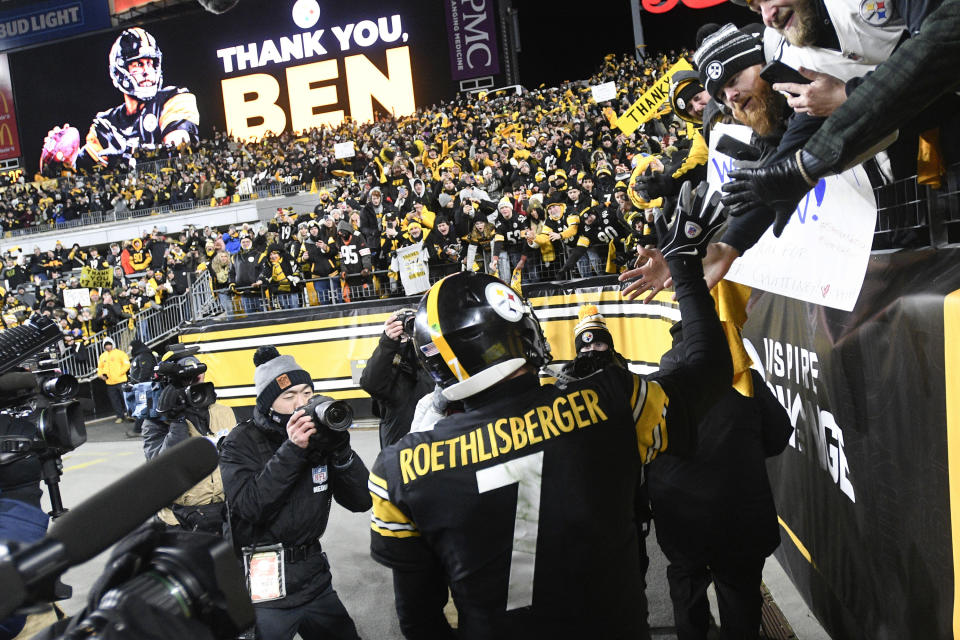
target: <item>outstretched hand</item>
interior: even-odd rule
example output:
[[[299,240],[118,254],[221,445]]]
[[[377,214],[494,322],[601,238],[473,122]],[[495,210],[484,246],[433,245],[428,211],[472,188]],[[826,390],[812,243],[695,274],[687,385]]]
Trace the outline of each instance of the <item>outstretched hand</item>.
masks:
[[[706,196],[709,190],[707,182],[702,180],[695,190],[688,180],[681,188],[672,221],[668,223],[665,216],[661,214],[655,220],[658,233],[658,247],[666,261],[672,257],[685,255],[694,256],[704,256],[709,239],[719,230],[725,220],[720,203],[720,193],[714,193],[708,200]]]
[[[652,301],[659,292],[670,287],[672,282],[668,266],[660,251],[652,246],[645,248],[638,248],[638,255],[633,268],[620,274],[619,281],[630,283],[621,290],[625,298],[632,301],[645,292],[648,292],[642,301],[645,305]]]

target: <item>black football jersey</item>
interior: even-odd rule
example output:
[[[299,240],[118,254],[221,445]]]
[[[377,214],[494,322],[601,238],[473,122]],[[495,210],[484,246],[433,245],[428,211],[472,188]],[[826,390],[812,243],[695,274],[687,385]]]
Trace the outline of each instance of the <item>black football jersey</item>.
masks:
[[[591,225],[587,225],[581,222],[579,229],[579,234],[577,243],[581,246],[591,246],[599,244],[605,245],[610,242],[627,237],[631,232],[618,218],[614,212],[596,206],[597,216]]]
[[[166,87],[158,91],[153,99],[139,103],[139,109],[133,114],[128,113],[124,104],[97,114],[86,137],[86,143],[81,151],[94,161],[105,165],[109,156],[130,153],[137,147],[153,148],[162,145],[165,136],[175,130],[185,130],[193,142],[199,140],[199,117],[195,96],[184,88]]]
[[[528,218],[522,215],[515,214],[508,220],[502,217],[498,216],[495,224],[495,241],[499,247],[502,242],[505,249],[518,250],[525,244],[525,232],[530,226]]]
[[[510,381],[509,393],[500,392],[481,408],[444,418],[432,431],[411,433],[381,452],[371,472],[369,486],[373,497],[371,553],[375,560],[397,570],[413,570],[441,563],[458,609],[460,638],[586,637],[605,638],[637,637],[640,626],[636,602],[643,589],[634,512],[634,492],[642,465],[666,449],[683,452],[691,446],[692,430],[680,415],[667,427],[668,398],[661,384],[613,366],[567,386],[541,386],[531,374]]]

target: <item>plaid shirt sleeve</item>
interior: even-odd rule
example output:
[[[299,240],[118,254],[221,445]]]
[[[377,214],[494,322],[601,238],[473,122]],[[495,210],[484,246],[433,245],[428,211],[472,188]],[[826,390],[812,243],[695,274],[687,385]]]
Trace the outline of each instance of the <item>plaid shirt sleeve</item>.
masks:
[[[916,115],[936,99],[960,87],[960,76],[955,72],[960,55],[960,0],[944,0],[941,5],[926,17],[917,33],[906,41],[859,86],[850,95],[845,103],[827,119],[821,128],[803,148],[825,162],[834,170],[838,170]]]

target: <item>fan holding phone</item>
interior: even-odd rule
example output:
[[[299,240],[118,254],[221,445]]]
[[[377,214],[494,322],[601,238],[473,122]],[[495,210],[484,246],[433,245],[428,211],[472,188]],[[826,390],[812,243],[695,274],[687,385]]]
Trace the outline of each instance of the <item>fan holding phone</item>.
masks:
[[[787,94],[787,103],[795,112],[808,114],[817,117],[827,117],[847,100],[846,84],[841,80],[831,75],[812,71],[803,67],[797,70],[778,60],[774,60],[765,65],[760,72],[760,77],[772,85],[773,90]]]

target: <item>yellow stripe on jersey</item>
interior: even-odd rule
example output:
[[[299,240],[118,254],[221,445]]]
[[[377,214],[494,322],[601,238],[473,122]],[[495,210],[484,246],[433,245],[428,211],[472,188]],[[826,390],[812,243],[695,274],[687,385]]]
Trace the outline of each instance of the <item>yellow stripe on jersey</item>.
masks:
[[[647,381],[641,379],[638,397],[638,401],[634,406],[635,427],[637,436],[638,448],[643,464],[651,462],[661,452],[667,449],[668,442],[665,418],[669,400],[661,386],[655,381]],[[635,395],[637,390],[635,386]]]
[[[453,352],[443,335],[438,310],[438,304],[439,292],[447,278],[439,280],[429,291],[427,298],[427,322],[432,341],[450,370],[459,381],[464,381],[471,376],[460,367],[457,357]]]
[[[386,480],[382,478],[371,472],[369,475],[369,481],[373,483],[383,489],[386,490],[388,487]]]
[[[415,524],[397,507],[393,503],[374,492],[370,492],[373,502],[371,521],[371,530],[382,536],[400,538],[417,537],[421,535]]]
[[[168,124],[181,120],[186,120],[199,125],[199,114],[195,96],[190,93],[180,93],[174,95],[164,103],[159,119],[159,125],[161,133]]]

